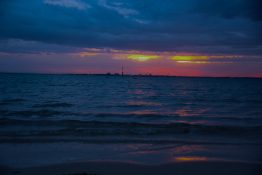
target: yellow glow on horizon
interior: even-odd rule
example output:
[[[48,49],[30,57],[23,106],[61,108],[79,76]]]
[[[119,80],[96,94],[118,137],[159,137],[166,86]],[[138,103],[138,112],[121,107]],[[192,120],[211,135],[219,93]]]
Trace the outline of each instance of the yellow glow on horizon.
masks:
[[[81,52],[78,54],[82,57],[86,57],[95,56],[97,55],[97,53],[91,52]]]
[[[157,55],[151,55],[137,54],[130,54],[132,55],[128,55],[127,58],[133,60],[139,61],[142,62],[151,60],[156,59],[161,57]]]
[[[210,57],[206,56],[199,56],[187,55],[189,56],[183,55],[178,55],[176,56],[172,56],[171,59],[177,61],[186,61],[201,60],[206,60]]]
[[[229,61],[175,61],[178,63],[184,63],[199,64],[226,64],[233,63],[235,62]]]
[[[174,52],[159,52],[147,51],[131,50],[127,50],[105,49],[99,49],[91,48],[77,54],[81,57],[86,57],[101,56],[108,57],[113,59],[122,60],[130,60],[140,62],[145,62],[158,59],[167,61],[167,62],[171,60],[177,62],[175,63],[192,64],[219,64],[230,63],[234,63],[238,60],[231,60],[243,57],[244,56],[239,55],[210,55],[198,53]]]
[[[200,64],[206,64],[211,63],[213,62],[207,61],[175,61],[178,63],[187,63]]]

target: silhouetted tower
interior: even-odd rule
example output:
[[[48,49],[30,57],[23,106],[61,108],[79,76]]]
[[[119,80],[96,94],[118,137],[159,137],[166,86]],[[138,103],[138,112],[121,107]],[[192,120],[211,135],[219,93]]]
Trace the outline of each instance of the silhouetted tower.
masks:
[[[121,74],[123,77],[124,73],[124,69],[122,64],[122,74]]]

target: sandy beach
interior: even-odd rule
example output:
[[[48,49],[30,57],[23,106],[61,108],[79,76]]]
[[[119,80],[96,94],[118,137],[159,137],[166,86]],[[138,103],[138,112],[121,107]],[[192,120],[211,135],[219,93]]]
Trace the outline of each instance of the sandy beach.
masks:
[[[23,168],[16,168],[1,167],[1,175],[10,175],[14,174],[25,175],[64,175],[161,175],[192,175],[196,174],[209,175],[220,175],[224,174],[235,175],[257,175],[261,174],[262,170],[261,164],[255,163],[233,162],[211,161],[202,161],[198,162],[184,162],[174,163],[159,165],[147,165],[139,164],[124,162],[89,162],[81,163],[59,164],[46,166]]]

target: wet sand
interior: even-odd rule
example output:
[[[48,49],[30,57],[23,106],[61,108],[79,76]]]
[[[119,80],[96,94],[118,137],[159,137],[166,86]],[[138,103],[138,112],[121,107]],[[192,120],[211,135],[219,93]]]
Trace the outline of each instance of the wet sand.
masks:
[[[148,165],[132,163],[124,162],[102,162],[101,161],[97,162],[69,163],[44,166],[35,167],[19,168],[15,168],[1,167],[1,175],[11,175],[15,174],[22,175],[83,175],[175,175],[193,175],[197,174],[206,175],[260,175],[262,172],[262,164],[260,163],[231,162],[227,161],[208,161],[186,162],[179,162],[167,164],[159,165]]]

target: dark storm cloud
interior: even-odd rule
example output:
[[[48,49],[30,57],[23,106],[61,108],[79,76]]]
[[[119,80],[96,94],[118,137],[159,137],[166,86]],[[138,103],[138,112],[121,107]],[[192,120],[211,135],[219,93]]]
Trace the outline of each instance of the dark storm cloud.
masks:
[[[71,47],[88,48],[100,48],[129,49],[161,51],[171,50],[174,51],[187,51],[221,53],[233,52],[237,53],[245,51],[246,55],[254,53],[262,54],[261,48],[262,40],[260,30],[262,26],[261,21],[261,14],[259,11],[260,1],[234,0],[229,1],[221,0],[188,0],[184,1],[178,0],[110,0],[34,0],[30,1],[16,0],[1,1],[0,26],[0,39],[7,44],[5,47],[0,46],[0,51],[6,51],[10,44],[6,41],[13,39],[36,42],[37,51],[47,47],[45,43]],[[17,47],[10,46],[9,52],[15,51]],[[57,48],[59,52],[65,50],[57,47],[52,47],[54,52]],[[24,47],[19,48],[30,51],[30,44],[27,49]]]

